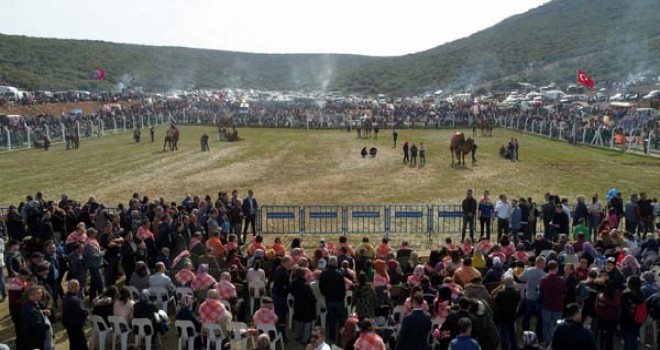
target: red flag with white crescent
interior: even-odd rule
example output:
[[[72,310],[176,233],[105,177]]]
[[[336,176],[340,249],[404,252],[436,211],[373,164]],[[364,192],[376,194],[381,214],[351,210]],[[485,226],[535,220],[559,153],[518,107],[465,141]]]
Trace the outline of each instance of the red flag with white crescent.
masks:
[[[102,68],[98,67],[97,66],[94,70],[94,78],[97,80],[104,80],[105,76],[105,72]]]
[[[577,82],[582,85],[592,88],[595,86],[595,81],[584,72],[582,70],[578,70],[577,78]]]

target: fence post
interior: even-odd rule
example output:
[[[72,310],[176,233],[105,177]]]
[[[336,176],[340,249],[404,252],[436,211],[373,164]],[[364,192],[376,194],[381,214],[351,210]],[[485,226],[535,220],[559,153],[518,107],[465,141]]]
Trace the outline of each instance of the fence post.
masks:
[[[549,122],[549,126],[548,137],[551,138],[552,138],[552,128],[553,122],[551,122],[550,124]]]
[[[516,121],[516,129],[519,130],[520,119],[521,117],[519,116]]]
[[[126,117],[122,115],[123,127],[123,131],[126,131]]]
[[[11,134],[8,127],[6,125],[4,128],[7,138],[7,148],[10,152],[11,150]]]
[[[262,236],[263,232],[262,219],[262,210],[260,206],[256,209],[255,214],[255,216],[256,230],[259,236]]]
[[[66,143],[66,132],[64,123],[60,123],[61,128],[62,132],[62,142]]]
[[[341,216],[342,224],[341,228],[342,230],[342,234],[344,237],[347,233],[348,225],[348,208],[345,206],[341,208]]]
[[[100,118],[99,120],[99,133],[100,135],[104,135],[105,134],[104,125],[103,121]]]
[[[113,123],[114,133],[118,132],[117,131],[117,122],[115,117],[113,117]]]
[[[388,237],[391,229],[391,210],[390,206],[385,206],[385,235]]]
[[[141,129],[144,129],[144,115],[142,114],[140,115]]]
[[[27,132],[27,148],[31,148],[33,147],[32,142],[32,128],[26,125],[25,125]]]
[[[303,207],[299,207],[299,231],[300,235],[303,235],[305,231],[305,208]]]
[[[559,130],[559,139],[562,140],[562,133],[563,129],[561,127]]]
[[[585,143],[586,139],[586,128],[583,128],[582,143]]]
[[[617,129],[613,128],[612,127],[610,138],[610,148],[614,148],[614,140],[615,130]]]
[[[456,115],[452,114],[452,128],[455,127],[455,116]]]
[[[433,207],[434,206],[431,205],[427,206],[427,230],[429,241],[432,239],[432,235],[434,230],[434,212]]]
[[[647,146],[646,145],[646,150],[645,154],[650,154],[650,152],[651,140],[653,131],[651,129],[648,134],[647,140],[645,141],[643,140],[642,142],[646,142]]]

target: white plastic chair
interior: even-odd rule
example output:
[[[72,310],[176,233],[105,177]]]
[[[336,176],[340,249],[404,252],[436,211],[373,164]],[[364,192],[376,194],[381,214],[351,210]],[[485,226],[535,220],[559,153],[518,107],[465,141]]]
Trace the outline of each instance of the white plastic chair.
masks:
[[[92,340],[92,344],[96,344],[98,338],[98,350],[105,350],[106,337],[109,332],[112,331],[112,328],[108,326],[102,317],[97,315],[90,315],[88,318],[91,323],[93,327]]]
[[[248,331],[248,327],[246,323],[238,322],[230,322],[230,339],[231,343],[239,341],[241,345],[241,350],[248,350],[247,346],[248,340],[250,337]],[[233,346],[230,348],[235,349]]]
[[[402,305],[398,305],[393,309],[392,316],[394,321],[396,325],[400,325],[402,323],[404,315],[404,306]]]
[[[161,286],[153,286],[148,289],[152,298],[154,299],[157,305],[159,305],[160,309],[168,313],[168,304],[173,298],[169,296],[169,294],[166,288]]]
[[[353,303],[353,291],[351,290],[347,290],[345,296],[345,306],[347,314],[349,315],[352,313]]]
[[[287,321],[288,329],[291,330],[292,328],[293,322],[294,306],[295,300],[292,294],[288,294],[287,298],[288,312],[287,317]]]
[[[333,344],[331,347],[331,350],[343,350],[342,348],[338,347],[338,346]]]
[[[284,350],[284,343],[282,334],[276,329],[275,325],[269,324],[255,324],[255,328],[261,332],[262,332],[269,335],[270,336],[271,334],[275,334],[275,338],[271,338],[271,350],[276,350],[276,346],[278,341],[280,342],[282,350]]]
[[[265,291],[266,286],[265,285],[262,281],[258,281],[249,285],[248,288],[250,292],[250,315],[253,315],[254,313],[255,300],[259,299],[260,301],[262,296],[262,291]]]
[[[145,350],[151,350],[152,346],[152,339],[155,335],[155,330],[150,320],[146,318],[134,318],[131,323],[132,323],[133,330],[135,337],[135,347],[138,348],[141,344],[144,339],[145,345]]]
[[[180,301],[184,295],[189,295],[194,296],[194,294],[191,288],[187,287],[177,287],[175,290],[175,294],[177,301]]]
[[[121,316],[109,316],[108,319],[112,326],[113,331],[112,342],[112,350],[115,350],[117,338],[119,338],[121,343],[121,350],[127,350],[128,342],[128,338],[131,331],[131,328],[125,318]]]
[[[206,333],[207,339],[206,346],[206,350],[211,350],[211,345],[215,343],[215,350],[222,350],[222,341],[226,338],[219,324],[210,323],[206,323],[202,326]]]
[[[175,320],[175,327],[177,332],[178,342],[178,350],[182,350],[187,342],[188,350],[194,350],[195,344],[195,340],[199,335],[195,329],[193,322],[188,320]]]
[[[133,300],[135,301],[139,300],[140,291],[134,286],[130,285],[125,285],[124,288],[126,288],[131,294]]]

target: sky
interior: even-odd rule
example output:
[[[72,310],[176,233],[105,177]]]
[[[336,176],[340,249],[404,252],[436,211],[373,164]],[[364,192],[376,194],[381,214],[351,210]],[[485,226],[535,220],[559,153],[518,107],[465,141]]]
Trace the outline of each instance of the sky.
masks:
[[[0,10],[0,33],[54,38],[99,40],[115,42],[163,46],[175,46],[264,53],[339,53],[384,56],[395,56],[423,51],[466,36],[491,26],[508,17],[542,5],[550,0],[408,0],[404,1],[340,0],[329,1],[299,0],[117,0],[107,1],[83,0],[9,0]]]

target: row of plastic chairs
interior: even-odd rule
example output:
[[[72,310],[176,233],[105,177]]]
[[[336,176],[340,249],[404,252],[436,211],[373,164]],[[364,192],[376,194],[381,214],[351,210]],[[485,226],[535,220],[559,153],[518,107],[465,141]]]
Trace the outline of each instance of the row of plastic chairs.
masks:
[[[121,350],[128,350],[128,337],[132,331],[135,337],[135,348],[139,347],[143,343],[146,350],[151,350],[153,337],[156,333],[150,320],[145,318],[136,318],[131,321],[132,329],[125,318],[120,316],[109,316],[108,320],[112,326],[108,326],[101,316],[93,315],[88,317],[93,327],[92,340],[92,345],[98,344],[98,350],[105,350],[107,335],[112,334],[112,350],[116,349],[118,339],[121,345]],[[249,337],[247,324],[239,322],[231,322],[229,336],[225,335],[221,328],[218,324],[203,323],[203,332],[206,337],[206,350],[211,350],[213,345],[216,350],[222,349],[222,342],[228,338],[232,343],[239,342],[242,350],[247,350],[247,342]],[[196,338],[200,336],[191,321],[181,320],[176,320],[175,324],[178,340],[178,349],[183,350],[187,344],[188,350],[193,350]],[[277,336],[271,348],[275,350],[275,342],[279,340],[283,350],[284,346],[283,339],[273,326],[262,325],[260,329],[258,324],[257,328],[266,333],[274,332]]]

